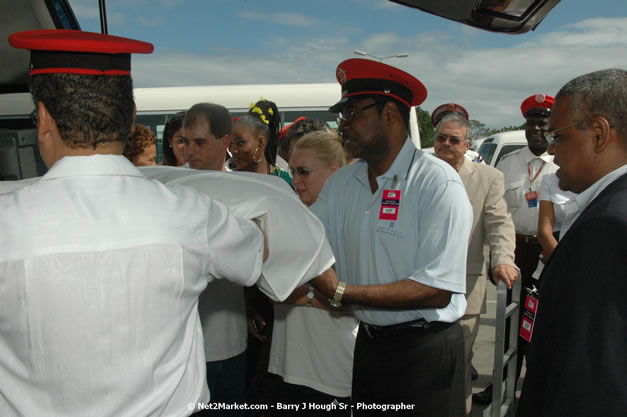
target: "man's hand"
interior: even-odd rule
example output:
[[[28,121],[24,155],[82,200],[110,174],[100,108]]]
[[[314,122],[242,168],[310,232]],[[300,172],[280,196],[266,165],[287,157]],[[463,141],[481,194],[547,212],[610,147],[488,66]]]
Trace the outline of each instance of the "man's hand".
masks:
[[[266,323],[262,316],[258,313],[254,313],[252,318],[248,318],[248,329],[250,334],[257,339],[263,343],[267,338],[263,333],[265,329]]]
[[[334,269],[330,268],[309,282],[321,293],[328,298],[332,298],[334,295],[339,281]]]
[[[518,270],[514,266],[506,264],[501,264],[496,266],[492,269],[492,273],[495,284],[498,285],[499,280],[504,282],[509,290],[511,289],[519,274]]]

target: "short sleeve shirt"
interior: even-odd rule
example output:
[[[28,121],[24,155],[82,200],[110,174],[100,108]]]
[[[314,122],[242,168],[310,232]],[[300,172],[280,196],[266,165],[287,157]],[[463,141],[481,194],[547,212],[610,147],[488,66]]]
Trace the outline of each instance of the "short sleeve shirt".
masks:
[[[378,189],[373,194],[370,188],[366,162],[360,161],[339,170],[327,180],[316,202],[311,209],[323,222],[336,259],[335,267],[340,280],[353,284],[371,285],[384,284],[410,279],[431,287],[451,291],[453,295],[448,306],[441,309],[388,309],[352,305],[359,320],[376,325],[390,325],[423,318],[429,321],[453,322],[463,315],[466,307],[465,293],[467,248],[472,222],[472,210],[463,184],[459,176],[450,165],[415,148],[408,138],[388,172],[377,177]],[[397,218],[391,220],[382,214],[384,206],[382,199],[387,189],[401,192]]]
[[[539,156],[534,155],[526,146],[508,154],[499,161],[497,168],[503,172],[505,183],[505,198],[515,226],[516,233],[533,236],[537,235],[539,207],[538,196],[535,196],[535,202],[529,203],[528,197],[532,197],[528,194],[534,192],[539,194],[543,176],[557,172],[558,166],[552,162],[554,157],[545,152]]]
[[[572,198],[576,197],[576,194],[569,191],[564,191],[559,188],[559,180],[555,173],[549,175],[545,175],[542,180],[541,189],[539,197],[540,201],[550,201],[553,205],[554,216],[553,231],[559,231],[565,219],[565,215],[564,204]]]

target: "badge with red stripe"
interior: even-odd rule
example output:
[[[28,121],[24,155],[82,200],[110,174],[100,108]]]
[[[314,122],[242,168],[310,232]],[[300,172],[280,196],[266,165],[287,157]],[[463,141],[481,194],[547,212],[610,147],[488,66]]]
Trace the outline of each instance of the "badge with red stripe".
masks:
[[[384,189],[383,192],[381,204],[380,209],[379,219],[384,220],[397,221],[399,211],[401,195],[401,190]]]

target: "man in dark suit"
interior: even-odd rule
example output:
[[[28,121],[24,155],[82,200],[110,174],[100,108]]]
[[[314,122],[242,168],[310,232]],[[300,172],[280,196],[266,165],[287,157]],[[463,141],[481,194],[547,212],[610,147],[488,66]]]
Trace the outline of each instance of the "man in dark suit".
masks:
[[[559,244],[544,269],[535,325],[532,331],[532,340],[527,352],[527,372],[517,413],[518,417],[535,416],[627,416],[627,126],[627,70],[611,69],[585,74],[570,81],[558,92],[550,121],[550,131],[547,138],[552,143],[556,162],[560,167],[557,173],[560,188],[581,194],[568,203],[566,219]]]

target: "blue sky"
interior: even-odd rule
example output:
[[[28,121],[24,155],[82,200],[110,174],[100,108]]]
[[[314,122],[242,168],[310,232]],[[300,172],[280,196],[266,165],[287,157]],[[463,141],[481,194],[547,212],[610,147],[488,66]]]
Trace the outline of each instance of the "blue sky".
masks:
[[[492,34],[383,0],[267,0],[263,2],[250,0],[107,0],[109,33],[152,42],[155,46],[155,54],[135,57],[133,63],[135,86],[140,87],[241,84],[335,82],[335,68],[342,60],[353,57],[353,49],[361,49],[379,57],[407,51],[408,58],[385,60],[390,64],[412,73],[426,85],[429,95],[422,107],[430,112],[441,103],[453,101],[468,107],[471,118],[479,120],[491,127],[518,125],[523,122],[519,107],[523,99],[534,93],[554,94],[566,81],[580,74],[608,67],[627,68],[627,2],[623,0],[562,0],[533,32],[521,35]],[[69,0],[84,31],[99,31],[98,0]]]

